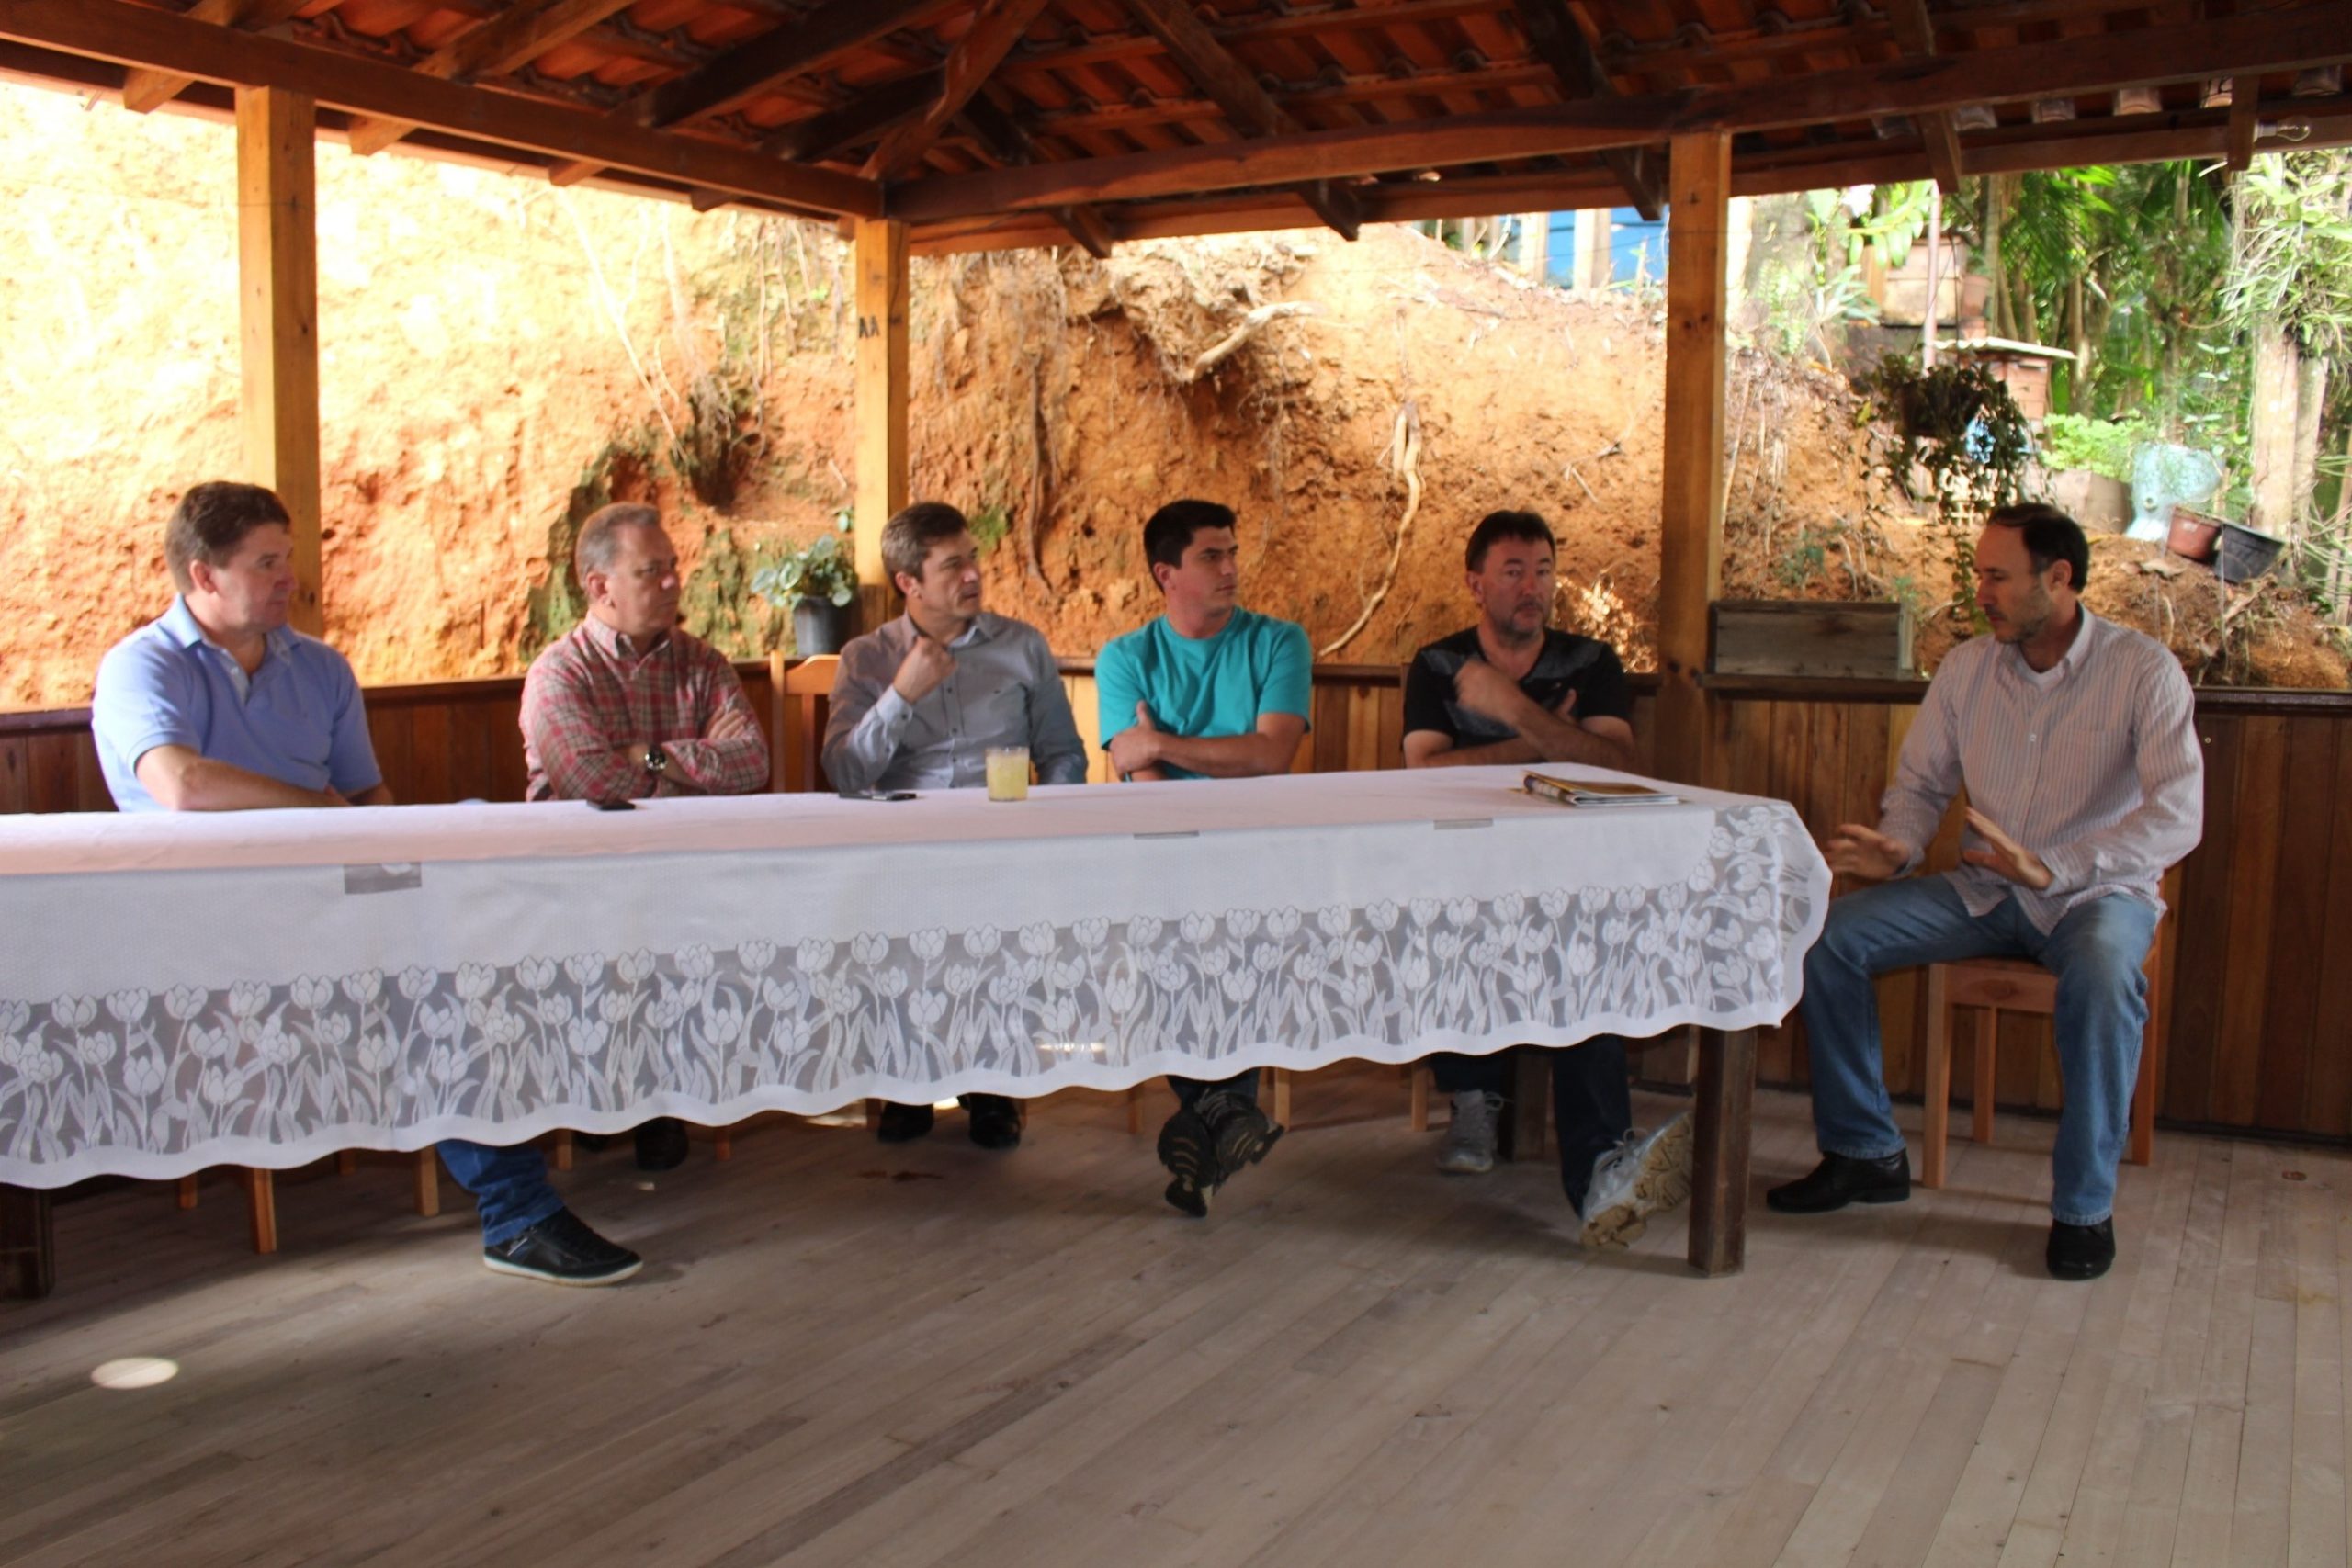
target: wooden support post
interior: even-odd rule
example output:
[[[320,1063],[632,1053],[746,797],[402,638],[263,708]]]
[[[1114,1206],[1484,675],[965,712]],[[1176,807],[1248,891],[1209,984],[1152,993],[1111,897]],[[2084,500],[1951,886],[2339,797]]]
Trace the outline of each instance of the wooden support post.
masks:
[[[291,517],[297,583],[290,619],[297,629],[322,634],[316,283],[314,104],[308,96],[271,88],[241,88],[236,92],[242,387],[244,465],[248,480],[272,489]]]
[[[55,1278],[53,1221],[49,1192],[0,1185],[0,1298],[26,1299],[45,1296],[52,1291]]]
[[[1605,289],[1610,282],[1610,252],[1611,221],[1609,209],[1597,208],[1579,210],[1577,214],[1572,261],[1571,288],[1578,293]]]
[[[1657,646],[1661,682],[1657,706],[1656,773],[1666,779],[1695,784],[1704,783],[1709,723],[1701,679],[1708,661],[1709,606],[1720,589],[1724,495],[1725,255],[1730,184],[1730,141],[1724,134],[1710,132],[1674,137],[1669,167],[1670,206],[1662,503]]]
[[[908,503],[908,231],[905,223],[886,220],[861,220],[856,222],[854,244],[856,333],[855,400],[856,434],[856,501],[853,522],[854,558],[859,585],[859,630],[875,630],[893,614],[892,592],[881,558],[881,532],[888,520]]]
[[[1507,1118],[1508,1157],[1514,1161],[1540,1161],[1550,1157],[1548,1132],[1551,1105],[1551,1052],[1543,1048],[1522,1045],[1510,1049],[1507,1068],[1510,1097]]]
[[[1743,1269],[1756,1061],[1756,1031],[1702,1031],[1701,1069],[1693,1117],[1694,1145],[1688,1259],[1693,1268],[1710,1276],[1736,1273]]]
[[[256,1254],[270,1255],[278,1251],[278,1234],[275,1198],[274,1172],[257,1168],[245,1168],[240,1172],[247,1191],[253,1247]]]
[[[414,1205],[418,1215],[428,1218],[437,1216],[441,1209],[437,1154],[435,1148],[428,1147],[415,1152],[413,1169]]]

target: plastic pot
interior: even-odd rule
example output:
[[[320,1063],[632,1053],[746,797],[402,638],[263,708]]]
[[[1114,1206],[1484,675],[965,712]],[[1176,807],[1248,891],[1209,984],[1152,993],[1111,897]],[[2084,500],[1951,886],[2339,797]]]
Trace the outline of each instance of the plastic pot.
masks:
[[[2272,570],[2286,541],[2275,536],[2235,523],[2222,523],[2215,568],[2217,576],[2225,583],[2241,583],[2256,580]]]
[[[839,652],[845,639],[849,607],[833,604],[830,600],[805,598],[796,601],[793,608],[794,652],[803,658]]]
[[[2208,561],[2213,557],[2223,520],[2180,506],[2175,508],[2169,525],[2167,542],[2170,552],[2190,560]]]

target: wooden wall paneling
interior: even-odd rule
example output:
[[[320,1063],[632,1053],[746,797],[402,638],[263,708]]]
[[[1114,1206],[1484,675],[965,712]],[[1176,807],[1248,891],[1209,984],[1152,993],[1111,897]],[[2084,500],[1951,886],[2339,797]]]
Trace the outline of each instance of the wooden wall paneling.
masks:
[[[413,803],[445,803],[450,800],[449,708],[442,704],[417,707],[411,713],[411,746],[409,763],[412,794],[407,797]]]
[[[24,813],[35,809],[32,800],[29,773],[29,739],[20,736],[0,736],[0,814]]]
[[[2231,833],[2215,830],[2232,820],[2236,800],[2239,747],[2244,720],[2233,716],[2200,716],[2196,724],[2204,745],[2206,837],[2183,867],[2180,920],[2184,936],[2178,950],[2172,1033],[2161,1109],[2165,1115],[2180,1120],[2211,1120],[2212,1082],[2218,1051],[2223,977],[2226,970],[2233,848]]]
[[[2233,844],[2229,933],[2222,978],[2222,1001],[2209,1118],[2235,1125],[2251,1124],[2259,1099],[2267,1010],[2267,963],[2276,924],[2278,855],[2281,848],[2287,747],[2285,721],[2273,716],[2245,719],[2232,831]]]
[[[526,797],[528,771],[520,726],[520,698],[516,694],[501,697],[486,705],[492,745],[491,800],[521,801]],[[763,716],[768,713],[766,682],[753,710]]]
[[[1401,745],[1404,730],[1403,692],[1400,686],[1382,690],[1378,694],[1377,728],[1376,740],[1379,767],[1385,769],[1402,768],[1404,764]]]
[[[447,800],[497,798],[492,792],[492,744],[487,729],[485,705],[479,701],[459,699],[447,705],[447,750],[448,764],[446,784]]]
[[[1345,688],[1347,750],[1344,766],[1351,771],[1377,771],[1390,764],[1382,752],[1380,714],[1383,689],[1367,683],[1356,683]]]
[[[2313,1041],[2304,1111],[2295,1124],[2318,1134],[2352,1136],[2352,964],[2333,954],[2330,961],[2317,964],[2306,981],[2315,989]],[[2331,949],[2340,950],[2344,932],[2352,931],[2352,726],[2332,724],[2336,760],[2326,808],[2328,878],[2323,923]],[[2320,825],[2314,821],[2306,829],[2305,843],[2316,854]]]
[[[70,732],[43,732],[32,736],[28,750],[28,794],[34,812],[72,812],[80,808],[79,750],[84,738]]]
[[[1294,771],[1321,773],[1344,772],[1350,765],[1349,721],[1351,714],[1348,688],[1332,682],[1317,681],[1311,687],[1310,710],[1310,731],[1300,750],[1301,765],[1295,765]]]
[[[2333,815],[2330,796],[2335,782],[2336,727],[2305,724],[2288,728],[2283,785],[2278,795],[2279,840],[2272,928],[2267,952],[2260,953],[2267,1002],[2253,1122],[2266,1125],[2293,1125],[2303,1116],[2314,1045],[2313,1028],[2318,998],[2316,980],[2328,957],[2324,945]]]
[[[409,761],[412,749],[412,710],[405,706],[374,702],[367,709],[370,736],[379,771],[396,803],[413,802]]]

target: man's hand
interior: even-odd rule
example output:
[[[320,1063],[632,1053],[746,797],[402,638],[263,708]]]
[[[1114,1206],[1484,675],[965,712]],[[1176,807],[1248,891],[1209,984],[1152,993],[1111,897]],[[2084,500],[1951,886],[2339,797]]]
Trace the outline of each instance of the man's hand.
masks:
[[[1122,777],[1156,766],[1159,760],[1159,732],[1145,703],[1137,702],[1135,726],[1115,735],[1109,744],[1108,752],[1113,770]]]
[[[928,636],[918,636],[894,677],[893,687],[903,700],[910,704],[918,702],[952,675],[956,666],[956,658],[945,645]]]
[[[1574,722],[1574,714],[1577,694],[1577,689],[1570,687],[1559,703],[1551,710],[1554,716],[1564,722]]]
[[[2022,846],[1981,812],[1972,807],[1966,812],[1967,824],[1986,840],[1991,848],[1962,851],[1962,861],[1994,871],[1996,874],[2036,892],[2047,889],[2055,878],[2052,872],[2037,854]]]
[[[1456,696],[1463,705],[1496,722],[1509,725],[1515,730],[1521,728],[1520,717],[1530,703],[1516,682],[1483,660],[1468,660],[1457,670],[1454,680]]]
[[[1882,882],[1895,875],[1910,857],[1905,847],[1887,835],[1858,824],[1845,824],[1833,830],[1823,847],[1826,862],[1833,873]]]

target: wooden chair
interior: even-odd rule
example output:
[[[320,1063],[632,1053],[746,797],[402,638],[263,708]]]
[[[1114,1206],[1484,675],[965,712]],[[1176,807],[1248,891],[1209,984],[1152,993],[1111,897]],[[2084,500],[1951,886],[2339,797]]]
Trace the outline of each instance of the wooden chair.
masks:
[[[770,653],[771,683],[774,691],[772,788],[776,793],[825,791],[831,787],[821,766],[821,748],[830,708],[830,697],[840,660],[834,655],[816,656],[787,664],[785,655],[779,651]]]
[[[1963,1005],[1979,1008],[1973,1047],[1973,1096],[1971,1136],[1980,1145],[1993,1144],[1998,1018],[2003,1011],[2054,1015],[2056,977],[2035,963],[2007,959],[1974,959],[1928,966],[1921,1186],[1940,1189],[1946,1179],[1950,1112],[1951,1009]],[[2127,1156],[2132,1164],[2152,1163],[2154,1111],[2168,1034],[2179,874],[2176,867],[2162,883],[2166,911],[2159,924],[2143,969],[2148,981],[2148,1012],[2132,1102]]]
[[[266,1256],[278,1251],[279,1240],[275,1201],[275,1183],[273,1171],[255,1168],[232,1168],[245,1193],[254,1251]],[[418,1215],[430,1218],[440,1213],[439,1171],[436,1153],[428,1147],[413,1155],[413,1199]],[[175,1185],[176,1205],[182,1212],[198,1208],[200,1197],[201,1172],[180,1177]],[[335,1168],[338,1175],[349,1174],[357,1168],[357,1151],[345,1150],[335,1155]]]

